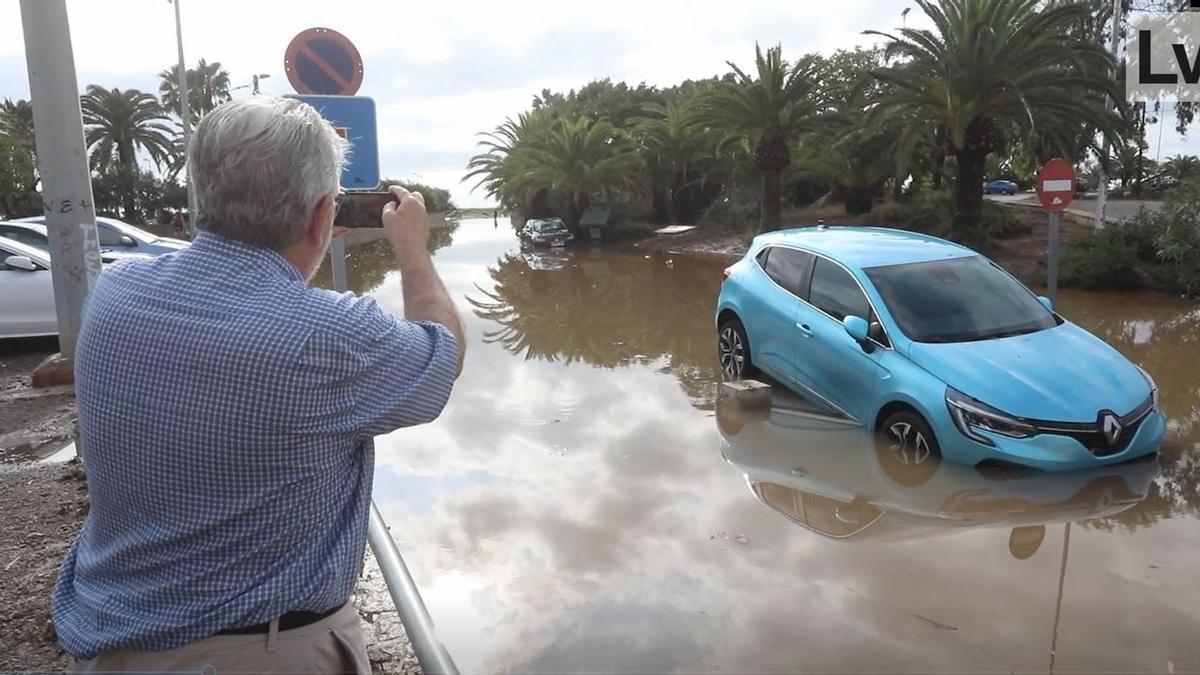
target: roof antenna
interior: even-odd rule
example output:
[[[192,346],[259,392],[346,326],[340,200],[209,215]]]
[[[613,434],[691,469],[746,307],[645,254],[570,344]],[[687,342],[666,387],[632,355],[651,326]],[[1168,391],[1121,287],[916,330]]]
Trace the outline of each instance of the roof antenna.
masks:
[[[817,222],[817,229],[819,230],[823,230],[827,229],[824,219],[818,219]]]

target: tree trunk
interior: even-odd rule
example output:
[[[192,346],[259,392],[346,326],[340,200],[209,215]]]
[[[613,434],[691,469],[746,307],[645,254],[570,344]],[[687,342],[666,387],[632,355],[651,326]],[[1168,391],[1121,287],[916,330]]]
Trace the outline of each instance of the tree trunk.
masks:
[[[782,170],[768,170],[762,172],[761,195],[761,219],[760,232],[766,232],[776,230],[781,227],[782,215]]]
[[[981,243],[982,235],[980,228],[983,198],[982,189],[983,176],[987,154],[983,152],[963,150],[957,154],[958,173],[955,187],[955,211],[952,224],[952,230],[957,240],[972,245]]]
[[[944,127],[939,127],[935,133],[935,137],[931,183],[932,190],[941,190],[945,170],[946,154],[946,141]]]
[[[903,179],[906,177],[897,175],[893,180],[892,193],[891,197],[893,201],[900,201],[903,195]]]

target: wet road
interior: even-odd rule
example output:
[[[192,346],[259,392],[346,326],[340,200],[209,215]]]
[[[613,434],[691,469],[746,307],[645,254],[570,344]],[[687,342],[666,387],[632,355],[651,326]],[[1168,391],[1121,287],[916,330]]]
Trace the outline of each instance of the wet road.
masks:
[[[799,401],[780,392],[769,415],[742,415],[714,406],[715,362],[711,313],[723,263],[707,259],[579,250],[568,256],[522,256],[510,234],[486,221],[463,222],[435,260],[463,313],[471,345],[466,370],[442,419],[379,439],[375,494],[425,598],[443,640],[463,671],[1061,671],[1200,671],[1200,524],[1197,520],[1200,444],[1200,308],[1170,298],[1062,293],[1063,314],[1104,337],[1155,375],[1170,419],[1170,437],[1159,459],[1086,475],[989,475],[949,466],[916,478],[888,465],[858,431],[811,416]],[[382,242],[352,250],[349,280],[390,310],[401,312],[399,281]]]

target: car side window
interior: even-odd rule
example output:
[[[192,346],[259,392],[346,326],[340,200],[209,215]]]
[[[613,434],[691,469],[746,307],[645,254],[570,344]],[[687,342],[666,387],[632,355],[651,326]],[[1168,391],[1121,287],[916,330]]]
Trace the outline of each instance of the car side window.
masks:
[[[0,235],[13,240],[36,248],[43,249],[47,248],[48,244],[45,237],[29,230],[22,228],[18,228],[0,227]]]
[[[813,272],[808,302],[839,321],[850,315],[858,316],[870,321],[872,317],[870,304],[854,277],[842,267],[823,258],[817,258]]]
[[[781,247],[769,247],[764,266],[764,270],[769,277],[783,288],[802,299],[805,295],[808,274],[812,259],[811,254],[793,249]]]
[[[98,224],[97,228],[99,239],[100,246],[122,246],[121,235],[119,231]]]

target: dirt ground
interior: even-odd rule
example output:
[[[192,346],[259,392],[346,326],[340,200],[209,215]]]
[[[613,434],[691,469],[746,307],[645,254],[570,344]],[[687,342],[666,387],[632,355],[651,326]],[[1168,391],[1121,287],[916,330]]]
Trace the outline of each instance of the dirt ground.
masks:
[[[88,509],[88,500],[78,460],[64,464],[0,466],[0,574],[0,601],[6,608],[5,617],[0,622],[0,672],[11,670],[56,670],[68,667],[68,661],[55,644],[49,609],[51,592],[63,557],[79,529]]]
[[[996,241],[988,253],[989,257],[1028,284],[1038,287],[1045,283],[1048,224],[1046,213],[1040,209],[1013,208],[1013,214],[1032,228],[1031,234]],[[715,255],[734,260],[745,254],[752,236],[750,233],[707,225],[682,234],[651,236],[633,245],[639,250],[673,253],[694,253]],[[845,217],[840,218],[832,211],[795,210],[785,214],[785,222],[793,226],[814,226],[820,218],[833,223],[847,221]],[[1060,253],[1085,238],[1090,231],[1090,226],[1069,217],[1063,219],[1060,232]]]

